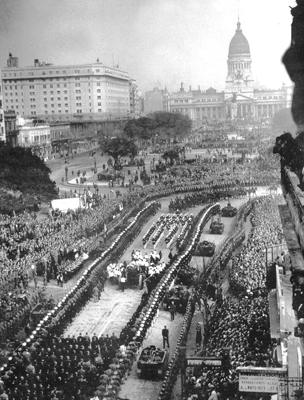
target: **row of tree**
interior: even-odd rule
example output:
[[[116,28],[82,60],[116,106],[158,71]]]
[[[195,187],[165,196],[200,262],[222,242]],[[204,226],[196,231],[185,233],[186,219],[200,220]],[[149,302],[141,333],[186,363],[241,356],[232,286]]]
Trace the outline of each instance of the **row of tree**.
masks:
[[[100,142],[101,149],[106,153],[113,157],[114,161],[114,168],[118,168],[120,164],[120,157],[130,156],[133,159],[138,153],[138,145],[143,142],[148,141],[152,144],[161,143],[170,143],[173,141],[178,141],[189,134],[191,130],[191,121],[189,117],[178,113],[162,112],[155,112],[145,117],[129,120],[126,124],[122,133],[114,137],[110,137],[101,135]],[[167,157],[171,160],[177,157],[176,151],[169,153],[174,157]]]

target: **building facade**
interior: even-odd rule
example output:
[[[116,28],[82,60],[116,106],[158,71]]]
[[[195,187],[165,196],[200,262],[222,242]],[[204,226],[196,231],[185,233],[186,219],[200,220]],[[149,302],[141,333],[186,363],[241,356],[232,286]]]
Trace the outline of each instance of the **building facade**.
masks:
[[[59,120],[63,119],[70,120],[73,116],[94,115],[105,118],[115,118],[126,117],[130,115],[130,79],[128,73],[116,67],[109,67],[98,61],[95,63],[78,65],[58,66],[42,62],[36,59],[33,66],[25,67],[19,67],[18,59],[10,54],[5,68],[2,69],[2,77],[4,108],[8,110],[15,110],[17,114],[26,117],[41,117],[47,120]]]
[[[4,115],[3,102],[2,90],[1,81],[0,83],[0,142],[6,142],[5,127]]]
[[[130,103],[130,118],[139,118],[141,114],[140,105],[140,100],[139,95],[138,86],[136,83],[136,81],[131,79],[129,82]]]
[[[144,102],[144,113],[147,114],[154,112],[161,111],[169,111],[169,94],[167,90],[168,89],[160,89],[156,87],[154,89],[145,93]]]
[[[252,121],[269,121],[278,111],[291,105],[291,95],[292,89],[283,85],[280,89],[274,90],[255,88],[252,70],[252,62],[249,44],[242,31],[240,22],[238,20],[236,32],[230,42],[227,63],[227,74],[224,91],[219,92],[212,88],[202,92],[199,88],[193,91],[190,86],[187,92],[182,83],[179,92],[172,93],[170,97],[170,110],[173,112],[179,112],[189,116],[194,123],[194,126],[199,126],[209,121],[233,120],[238,119]]]
[[[13,147],[16,147],[18,144],[18,137],[17,120],[17,116],[14,110],[5,110],[4,113],[5,130],[6,136],[6,142]]]
[[[48,159],[51,154],[51,137],[50,126],[46,124],[41,125],[31,122],[27,121],[18,126],[18,146],[29,148],[31,148],[32,152],[40,157],[44,159]]]
[[[217,92],[214,88],[210,88],[205,91],[201,91],[201,89],[193,90],[190,86],[188,91],[185,90],[182,82],[181,84],[180,91],[171,95],[170,98],[170,110],[173,112],[178,112],[186,115],[199,126],[207,122],[208,121],[225,119],[225,96],[224,92]]]

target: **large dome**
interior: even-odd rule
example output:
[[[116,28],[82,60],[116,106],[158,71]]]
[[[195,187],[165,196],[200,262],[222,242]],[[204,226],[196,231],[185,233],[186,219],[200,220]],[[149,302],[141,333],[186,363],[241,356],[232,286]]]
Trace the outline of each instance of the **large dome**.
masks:
[[[241,25],[239,21],[237,24],[237,29],[230,43],[229,50],[229,57],[237,55],[250,54],[250,50],[248,41],[240,28]]]

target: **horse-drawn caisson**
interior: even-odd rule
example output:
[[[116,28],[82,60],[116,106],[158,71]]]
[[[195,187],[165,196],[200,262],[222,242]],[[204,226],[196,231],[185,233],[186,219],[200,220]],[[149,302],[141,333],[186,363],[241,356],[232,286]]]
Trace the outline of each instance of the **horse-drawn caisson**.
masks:
[[[233,207],[229,201],[228,202],[227,206],[223,207],[221,211],[221,215],[224,217],[234,217],[237,213],[237,208]]]

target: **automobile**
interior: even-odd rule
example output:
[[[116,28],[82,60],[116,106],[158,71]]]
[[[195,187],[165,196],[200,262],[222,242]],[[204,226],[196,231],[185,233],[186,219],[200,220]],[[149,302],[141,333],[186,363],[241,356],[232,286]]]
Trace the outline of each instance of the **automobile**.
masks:
[[[222,216],[225,217],[234,217],[237,213],[237,208],[233,207],[229,201],[227,205],[228,206],[223,207],[221,211]]]
[[[210,233],[213,234],[222,234],[224,230],[224,225],[219,219],[217,220],[213,220],[210,225]]]
[[[215,251],[215,247],[216,247],[214,243],[205,240],[197,245],[197,248],[195,252],[195,255],[206,257],[211,257],[213,256]]]
[[[169,358],[169,354],[167,350],[160,349],[153,345],[152,345],[143,349],[141,352],[137,362],[137,371],[138,377],[143,378],[149,379],[162,378],[166,370]]]

